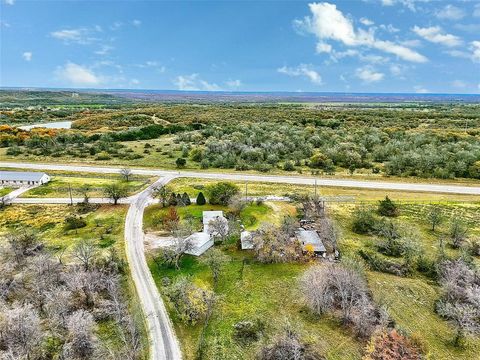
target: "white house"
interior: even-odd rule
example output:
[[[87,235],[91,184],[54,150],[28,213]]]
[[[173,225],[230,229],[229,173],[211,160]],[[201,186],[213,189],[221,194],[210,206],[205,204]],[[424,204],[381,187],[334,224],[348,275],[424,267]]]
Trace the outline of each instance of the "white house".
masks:
[[[227,226],[228,222],[226,218],[223,215],[223,211],[204,211],[203,214],[203,232],[213,235],[210,230],[209,227],[210,222],[219,219],[224,222]]]
[[[214,241],[212,237],[208,234],[204,232],[196,232],[189,236],[186,240],[190,242],[191,248],[184,253],[196,256],[201,255],[214,245]]]
[[[16,187],[32,185],[40,185],[50,182],[50,176],[45,173],[39,172],[30,172],[8,171],[0,171],[0,185],[3,185]]]
[[[296,237],[301,243],[304,251],[308,251],[308,247],[312,249],[315,254],[323,256],[326,252],[326,249],[323,243],[318,234],[315,230],[306,230],[300,227],[295,233]]]

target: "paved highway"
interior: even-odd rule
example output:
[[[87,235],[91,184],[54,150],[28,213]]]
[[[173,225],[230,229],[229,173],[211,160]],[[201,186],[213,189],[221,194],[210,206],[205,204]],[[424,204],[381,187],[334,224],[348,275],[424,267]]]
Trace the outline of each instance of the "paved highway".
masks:
[[[480,195],[480,186],[466,186],[450,184],[406,183],[342,179],[325,179],[319,178],[317,181],[318,186],[357,188],[379,190],[395,190],[417,192],[444,193]],[[311,177],[283,176],[259,175],[249,175],[238,173],[219,173],[184,171],[174,171],[150,169],[132,169],[133,174],[156,176],[183,177],[225,180],[280,183],[306,185],[314,185],[315,179]],[[14,162],[0,162],[0,167],[19,168],[24,169],[41,170],[45,171],[50,170],[81,172],[108,173],[119,173],[120,168],[113,167],[83,166],[55,164],[24,163]]]

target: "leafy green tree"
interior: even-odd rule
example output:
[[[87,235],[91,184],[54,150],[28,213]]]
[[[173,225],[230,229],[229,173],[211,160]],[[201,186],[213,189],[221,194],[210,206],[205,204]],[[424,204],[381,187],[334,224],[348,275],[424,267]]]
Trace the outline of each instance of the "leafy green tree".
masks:
[[[379,202],[378,209],[378,213],[383,216],[391,217],[395,217],[399,215],[399,210],[397,205],[387,196],[386,196],[384,200],[380,200]]]
[[[313,168],[318,168],[323,169],[326,167],[327,163],[328,157],[322,153],[319,152],[319,153],[314,154],[310,159],[310,161],[309,166]]]
[[[200,191],[196,199],[196,204],[199,205],[204,205],[206,204],[206,200],[204,194],[201,192]]]
[[[220,249],[216,248],[212,248],[201,258],[201,262],[209,267],[212,273],[214,285],[215,288],[218,284],[218,280],[222,271],[227,263],[230,259],[230,257],[224,254]]]
[[[128,191],[127,187],[121,184],[117,183],[114,183],[107,185],[104,190],[104,192],[105,196],[113,200],[114,201],[114,205],[118,205],[118,200],[127,196],[128,195]]]
[[[182,201],[185,206],[187,206],[191,204],[191,201],[189,196],[185,191],[182,196]]]
[[[353,214],[352,225],[352,231],[358,234],[366,234],[373,233],[376,229],[377,221],[371,211],[365,207],[359,207],[355,209]]]
[[[230,199],[239,193],[239,189],[237,185],[229,182],[219,182],[209,186],[207,188],[209,199],[210,204],[215,205],[228,205]]]
[[[433,205],[429,210],[427,214],[427,219],[430,223],[432,232],[435,232],[436,227],[443,221],[443,213],[441,208],[437,205]]]
[[[178,169],[179,168],[184,168],[186,165],[186,159],[182,158],[177,158],[175,162]]]

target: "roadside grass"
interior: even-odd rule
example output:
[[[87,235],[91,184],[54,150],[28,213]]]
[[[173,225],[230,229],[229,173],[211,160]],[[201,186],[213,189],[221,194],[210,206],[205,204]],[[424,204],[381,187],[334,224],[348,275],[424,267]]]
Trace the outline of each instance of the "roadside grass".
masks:
[[[141,190],[150,183],[150,179],[146,177],[137,177],[133,180],[127,182],[119,176],[112,176],[109,178],[103,178],[80,176],[61,176],[53,175],[51,181],[44,185],[32,189],[24,193],[21,197],[28,198],[66,198],[70,197],[70,188],[73,197],[83,197],[87,193],[89,197],[105,197],[104,191],[107,186],[115,183],[119,183],[128,188],[128,195],[131,195]]]
[[[397,200],[397,201],[434,203],[470,202],[476,202],[480,203],[480,196],[471,195],[416,192],[388,190],[375,190],[335,187],[317,186],[317,195],[329,198],[333,201],[337,201],[374,202],[383,199],[388,196]],[[315,195],[315,186],[276,183],[258,182],[248,182],[247,187],[247,195],[255,197],[271,195],[280,196],[303,195]],[[191,198],[195,198],[199,192],[204,191],[206,186],[216,183],[219,180],[195,178],[178,178],[171,181],[167,186],[173,191],[177,193],[182,193],[186,192]],[[233,181],[241,190],[241,195],[245,196],[245,182]]]
[[[2,197],[8,194],[12,191],[13,191],[13,188],[7,187],[0,187],[0,197]]]

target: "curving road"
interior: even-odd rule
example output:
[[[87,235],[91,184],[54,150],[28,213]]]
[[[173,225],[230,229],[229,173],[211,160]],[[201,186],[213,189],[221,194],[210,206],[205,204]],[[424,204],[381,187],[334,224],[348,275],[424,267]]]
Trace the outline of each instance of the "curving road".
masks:
[[[320,178],[316,180],[318,186],[358,188],[377,190],[394,190],[420,192],[480,195],[480,186],[467,186],[451,184],[406,183],[362,180],[338,179],[324,179]],[[283,176],[261,175],[252,175],[237,173],[217,173],[185,171],[174,171],[150,169],[131,169],[134,174],[157,176],[182,177],[242,181],[282,183],[305,185],[315,185],[315,179],[311,177]],[[0,167],[39,170],[50,170],[80,172],[109,173],[119,173],[120,168],[112,167],[83,166],[56,164],[24,163],[18,162],[0,162]]]
[[[143,215],[144,209],[152,199],[152,192],[155,187],[160,185],[164,185],[171,181],[173,177],[163,177],[138,194],[133,198],[127,214],[125,226],[125,231],[126,253],[132,276],[146,319],[147,328],[149,336],[150,355],[150,359],[155,360],[177,360],[181,359],[181,353],[179,344],[174,332],[173,327],[162,299],[159,293],[147,263],[144,250]]]

